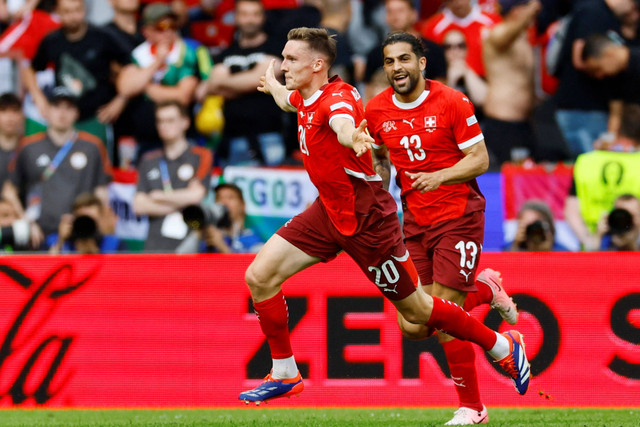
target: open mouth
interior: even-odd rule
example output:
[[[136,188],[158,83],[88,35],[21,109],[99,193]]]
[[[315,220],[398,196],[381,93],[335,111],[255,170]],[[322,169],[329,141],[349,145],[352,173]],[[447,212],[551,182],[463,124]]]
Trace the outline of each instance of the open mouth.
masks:
[[[403,84],[407,82],[408,80],[408,74],[402,73],[398,74],[396,74],[393,78],[395,83],[399,84]]]

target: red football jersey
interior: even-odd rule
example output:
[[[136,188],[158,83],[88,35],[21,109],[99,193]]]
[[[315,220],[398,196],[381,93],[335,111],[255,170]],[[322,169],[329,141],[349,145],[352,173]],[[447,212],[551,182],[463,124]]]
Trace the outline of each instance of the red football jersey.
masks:
[[[422,225],[428,225],[445,220],[453,219],[474,211],[485,210],[485,199],[479,189],[475,179],[460,184],[442,185],[436,190],[423,193],[410,187],[413,182],[404,172],[433,172],[452,166],[465,156],[462,150],[480,142],[484,138],[474,113],[474,107],[465,95],[437,81],[427,80],[426,90],[418,99],[411,103],[402,103],[395,98],[393,89],[389,87],[369,101],[366,110],[366,117],[369,129],[378,146],[383,144],[388,147],[391,161],[396,167],[398,184],[402,191],[402,197],[417,222]]]
[[[312,96],[304,100],[298,91],[292,91],[288,100],[291,105],[297,109],[298,127],[298,137],[304,165],[333,224],[342,235],[352,235],[358,232],[363,218],[370,215],[388,215],[396,210],[395,202],[390,194],[382,188],[380,176],[373,171],[371,154],[367,153],[358,158],[353,150],[340,144],[330,124],[336,118],[342,117],[353,121],[354,126],[358,126],[364,117],[362,101],[357,89],[334,76]]]
[[[486,37],[488,30],[502,20],[499,15],[483,11],[476,4],[469,15],[462,19],[457,17],[447,9],[433,16],[421,26],[421,32],[424,37],[433,41],[439,44],[443,44],[443,39],[447,32],[451,30],[457,30],[462,32],[465,36],[467,47],[467,55],[466,60],[468,65],[480,76],[484,76],[485,72],[482,55],[482,41]]]

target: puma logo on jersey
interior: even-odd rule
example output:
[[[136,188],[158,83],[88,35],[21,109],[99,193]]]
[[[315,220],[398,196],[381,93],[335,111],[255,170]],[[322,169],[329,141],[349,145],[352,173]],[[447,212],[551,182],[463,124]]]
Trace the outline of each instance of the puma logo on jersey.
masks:
[[[405,119],[401,120],[404,121],[402,122],[407,124],[412,128],[410,129],[414,129],[413,122],[416,119],[414,118],[413,118],[409,121]]]
[[[464,277],[465,275],[465,281],[468,282],[469,277],[471,274],[471,272],[467,273],[463,272],[465,271],[461,269],[460,272]]]
[[[344,95],[340,92],[336,93],[332,93],[332,96],[338,96],[342,97]]]

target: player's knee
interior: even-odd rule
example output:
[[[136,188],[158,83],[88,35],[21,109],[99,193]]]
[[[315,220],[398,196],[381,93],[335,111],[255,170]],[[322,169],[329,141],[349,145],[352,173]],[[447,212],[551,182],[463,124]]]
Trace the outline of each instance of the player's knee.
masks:
[[[427,322],[426,314],[414,309],[406,309],[401,312],[402,316],[405,320],[407,322],[412,326],[416,326],[423,325]]]
[[[245,280],[251,290],[259,290],[268,288],[270,280],[267,274],[259,268],[258,269],[253,262],[246,271],[245,274]]]

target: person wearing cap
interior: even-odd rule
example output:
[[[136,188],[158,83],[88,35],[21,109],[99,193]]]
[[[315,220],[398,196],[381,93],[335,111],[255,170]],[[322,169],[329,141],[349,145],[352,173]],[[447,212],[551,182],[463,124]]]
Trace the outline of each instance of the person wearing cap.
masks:
[[[198,83],[198,60],[195,49],[187,44],[180,36],[177,30],[177,18],[170,5],[162,3],[151,3],[144,8],[142,16],[142,32],[146,40],[132,51],[132,63],[124,67],[117,80],[117,86],[120,93],[133,99],[136,122],[135,136],[142,152],[162,147],[154,124],[154,104],[175,100],[179,101],[183,106],[188,106],[193,102],[195,89]]]
[[[112,141],[108,137],[110,124],[114,122],[123,110],[127,101],[126,97],[117,94],[112,79],[112,63],[125,64],[129,62],[129,54],[113,36],[102,29],[89,24],[86,20],[86,10],[83,0],[58,0],[57,7],[61,28],[50,33],[42,40],[30,65],[25,68],[23,77],[25,85],[41,115],[48,120],[48,106],[47,97],[39,85],[36,73],[52,68],[55,75],[55,85],[66,87],[77,99],[79,110],[77,127],[95,135],[111,148]],[[46,125],[29,119],[26,131],[26,135],[45,130]]]
[[[515,236],[513,241],[506,245],[506,249],[513,251],[566,251],[566,248],[556,242],[556,233],[554,219],[551,209],[547,203],[541,200],[528,200],[521,207],[517,215],[517,223]]]
[[[487,91],[484,107],[483,131],[492,161],[492,168],[499,169],[504,162],[521,160],[533,154],[535,144],[530,120],[535,102],[534,83],[535,64],[533,47],[527,38],[529,29],[533,24],[542,7],[539,0],[499,0],[503,21],[491,29],[483,43],[483,47],[487,85]]]
[[[10,180],[6,182],[3,188],[3,197],[15,204],[21,217],[25,217],[38,227],[32,231],[32,241],[36,247],[43,243],[46,236],[56,232],[62,215],[70,212],[75,199],[79,194],[87,192],[94,193],[107,206],[108,202],[106,185],[111,181],[111,165],[104,145],[100,139],[86,132],[76,130],[74,126],[80,114],[78,98],[67,87],[57,87],[52,92],[48,100],[48,125],[46,131],[26,137],[21,141],[14,159],[9,165]]]

